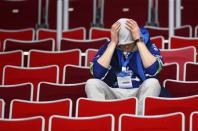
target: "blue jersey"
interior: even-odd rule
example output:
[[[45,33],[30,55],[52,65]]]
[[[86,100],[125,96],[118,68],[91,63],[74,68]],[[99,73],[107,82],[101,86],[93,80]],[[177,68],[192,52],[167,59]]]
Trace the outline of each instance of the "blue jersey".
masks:
[[[148,68],[144,68],[140,55],[138,51],[132,52],[128,55],[132,55],[132,58],[131,56],[129,62],[127,65],[128,70],[131,70],[132,72],[132,77],[131,75],[132,83],[132,88],[137,88],[141,85],[143,81],[149,78],[155,78],[162,68],[162,64],[163,64],[162,60],[162,56],[160,55],[160,51],[155,45],[155,44],[150,43],[148,31],[144,29],[141,29],[142,36],[147,47],[150,52],[157,58],[155,62],[150,66]],[[124,55],[122,51],[118,48],[116,48],[113,54],[110,64],[109,68],[105,68],[96,61],[102,56],[106,49],[109,43],[107,43],[103,45],[99,50],[92,61],[91,67],[91,71],[94,77],[103,81],[108,85],[111,87],[115,88],[118,87],[117,80],[117,76],[122,70],[122,66],[120,57],[124,57]],[[121,54],[122,56],[118,55]]]

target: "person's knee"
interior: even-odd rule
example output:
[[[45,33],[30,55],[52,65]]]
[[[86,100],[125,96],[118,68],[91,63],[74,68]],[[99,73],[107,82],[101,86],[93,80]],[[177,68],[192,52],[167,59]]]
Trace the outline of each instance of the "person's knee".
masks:
[[[90,79],[88,80],[87,81],[85,87],[85,91],[88,92],[92,90],[97,90],[98,86],[97,87],[99,80],[97,79]]]
[[[146,80],[145,83],[147,85],[153,85],[160,86],[160,84],[158,80],[159,79],[154,78],[150,78]]]
[[[149,90],[153,89],[152,90],[160,91],[161,89],[160,83],[159,83],[158,79],[154,78],[150,78],[148,79],[143,83],[147,86],[144,87],[149,88]]]

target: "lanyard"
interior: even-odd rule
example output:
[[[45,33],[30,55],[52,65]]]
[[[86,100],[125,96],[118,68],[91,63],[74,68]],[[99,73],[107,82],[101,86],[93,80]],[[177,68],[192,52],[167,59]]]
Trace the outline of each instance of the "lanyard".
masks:
[[[127,60],[124,60],[124,56],[122,52],[122,51],[119,50],[117,53],[119,58],[120,63],[121,61],[122,71],[126,71],[126,68],[128,64],[134,53],[130,53],[126,59]]]

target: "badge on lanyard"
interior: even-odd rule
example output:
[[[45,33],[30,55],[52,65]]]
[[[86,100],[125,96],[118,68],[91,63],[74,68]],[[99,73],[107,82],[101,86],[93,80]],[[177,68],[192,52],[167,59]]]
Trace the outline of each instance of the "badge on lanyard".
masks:
[[[122,71],[117,75],[118,87],[121,88],[130,88],[134,87],[132,85],[132,81],[131,77],[132,75],[132,71],[127,69],[127,64],[128,66],[129,61],[132,57],[132,54],[129,55],[125,61],[124,60],[123,56],[122,54],[118,54],[119,58],[122,58],[120,59],[122,67]]]
[[[118,86],[120,88],[132,88],[131,72],[131,71],[124,71],[120,72],[117,76]]]

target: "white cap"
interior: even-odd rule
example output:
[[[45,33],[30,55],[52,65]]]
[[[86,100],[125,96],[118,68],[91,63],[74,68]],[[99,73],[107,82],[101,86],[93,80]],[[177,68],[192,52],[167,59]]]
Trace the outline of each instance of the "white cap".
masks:
[[[124,18],[122,18],[117,21],[122,25],[120,25],[121,27],[119,32],[119,36],[117,37],[119,37],[119,41],[118,45],[125,45],[131,43],[135,42],[134,41],[132,38],[131,32],[126,28],[126,21],[130,19]]]

